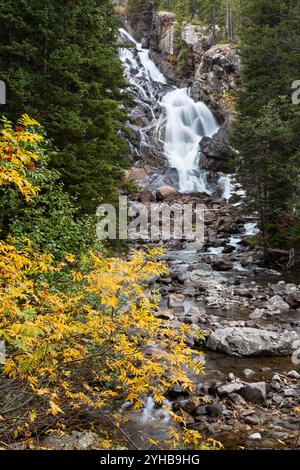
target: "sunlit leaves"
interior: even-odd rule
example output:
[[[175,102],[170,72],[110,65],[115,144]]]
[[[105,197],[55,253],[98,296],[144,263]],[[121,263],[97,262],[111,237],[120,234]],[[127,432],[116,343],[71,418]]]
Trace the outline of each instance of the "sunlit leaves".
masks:
[[[23,115],[19,120],[15,130],[11,122],[4,118],[2,120],[2,128],[0,132],[0,186],[12,184],[17,187],[21,194],[25,197],[26,201],[30,201],[31,198],[37,195],[38,189],[30,181],[30,173],[35,172],[35,162],[39,159],[39,155],[37,151],[38,143],[43,140],[43,136],[36,132],[35,130],[39,125],[37,121],[30,119],[27,115]]]

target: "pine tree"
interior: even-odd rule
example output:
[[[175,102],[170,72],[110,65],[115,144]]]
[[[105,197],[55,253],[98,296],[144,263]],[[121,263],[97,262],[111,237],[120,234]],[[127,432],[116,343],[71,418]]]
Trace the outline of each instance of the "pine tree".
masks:
[[[265,250],[269,244],[288,245],[293,246],[299,242],[298,230],[299,222],[299,213],[296,208],[299,204],[299,149],[297,131],[300,127],[300,108],[292,104],[291,95],[291,86],[300,68],[300,53],[291,45],[299,43],[300,26],[299,19],[299,2],[295,0],[248,0],[243,4],[242,15],[241,42],[243,91],[238,96],[238,118],[235,125],[233,144],[240,150],[240,179],[244,183],[255,208],[260,214]]]
[[[4,111],[13,119],[25,111],[34,116],[45,126],[48,134],[59,150],[58,155],[51,163],[61,172],[66,189],[78,199],[78,203],[83,212],[93,212],[100,201],[111,202],[116,201],[118,190],[122,184],[123,168],[127,165],[125,144],[119,133],[123,126],[125,115],[121,108],[125,98],[122,68],[117,56],[117,47],[115,35],[116,21],[110,0],[81,0],[73,1],[45,0],[41,2],[37,0],[6,0],[0,2],[0,60],[1,78],[6,82],[8,91],[8,104]]]

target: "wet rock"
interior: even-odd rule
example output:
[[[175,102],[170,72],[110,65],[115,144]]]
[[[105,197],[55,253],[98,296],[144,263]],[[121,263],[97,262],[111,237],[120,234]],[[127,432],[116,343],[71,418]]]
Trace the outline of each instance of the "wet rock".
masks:
[[[183,304],[185,300],[185,296],[180,294],[172,294],[169,296],[168,303],[169,307],[172,308],[176,308],[183,307]]]
[[[244,369],[243,374],[244,372],[245,377],[248,377],[246,378],[250,377],[256,373],[252,370],[250,369]]]
[[[249,318],[253,320],[257,319],[261,319],[264,315],[265,311],[264,309],[257,309],[259,308],[255,309],[250,315]]]
[[[283,356],[292,354],[296,343],[295,342],[300,339],[298,333],[294,331],[283,331],[280,333],[261,329],[233,327],[226,327],[224,328],[219,328],[211,333],[206,344],[209,349],[226,353],[233,356],[283,355]]]
[[[177,384],[174,384],[168,389],[167,394],[166,394],[168,398],[173,399],[177,399],[177,400],[182,397],[185,398],[189,396],[190,396],[190,392],[181,386]]]
[[[208,414],[207,409],[207,407],[203,405],[202,406],[198,406],[195,411],[195,415],[199,416],[203,416]]]
[[[245,400],[250,401],[256,403],[262,403],[266,400],[267,394],[267,390],[266,383],[264,382],[258,382],[256,383],[243,383],[243,387],[239,392],[239,394],[245,398]]]
[[[281,376],[280,378],[279,374],[274,374],[272,378],[272,381],[279,382],[281,382]]]
[[[276,296],[271,297],[267,303],[265,304],[265,308],[267,308],[271,310],[277,310],[281,312],[285,312],[290,310],[290,308],[289,304],[282,299],[283,298],[278,295],[274,295]]]
[[[229,168],[229,163],[234,154],[232,147],[229,144],[229,139],[227,130],[222,126],[215,135],[211,137],[203,137],[200,144],[201,162],[202,168],[205,168],[207,170],[216,172],[228,172]]]
[[[254,416],[249,416],[245,417],[244,422],[247,424],[252,425],[256,425],[260,422],[259,421],[258,417]]]
[[[287,375],[288,375],[288,377],[295,379],[300,379],[300,375],[297,371],[293,370],[291,371],[289,371]]]
[[[262,437],[260,433],[255,433],[249,436],[249,438],[250,440],[259,441],[263,438]]]
[[[242,390],[243,386],[244,385],[240,382],[232,382],[234,383],[225,384],[218,387],[217,390],[218,395],[222,397],[222,396],[226,396],[234,393],[238,393]]]
[[[215,403],[211,405],[207,405],[206,407],[208,415],[212,417],[217,417],[222,416],[225,410],[225,409],[224,405],[217,403]]]
[[[233,268],[233,263],[230,261],[224,258],[220,257],[221,258],[217,258],[213,257],[211,261],[212,268],[217,271],[231,271]]]
[[[284,396],[287,397],[297,397],[297,391],[295,389],[291,388],[286,388],[288,389],[284,389]]]
[[[291,308],[296,309],[300,306],[300,291],[298,290],[294,292],[288,294],[286,298],[286,302],[288,303]]]

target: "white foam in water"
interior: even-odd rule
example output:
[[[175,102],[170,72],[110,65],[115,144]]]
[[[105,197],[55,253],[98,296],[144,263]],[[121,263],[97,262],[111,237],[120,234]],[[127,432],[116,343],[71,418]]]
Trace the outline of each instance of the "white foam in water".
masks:
[[[229,245],[235,248],[236,250],[240,248],[240,244],[242,240],[241,238],[235,236],[231,236],[229,241]]]
[[[166,79],[164,75],[160,71],[153,61],[150,58],[148,49],[144,49],[141,44],[136,41],[125,29],[121,28],[120,27],[119,31],[122,36],[134,45],[137,51],[140,60],[143,67],[136,67],[141,70],[137,76],[142,76],[148,80],[150,80],[161,83],[166,84]]]
[[[245,235],[248,236],[252,236],[257,235],[260,231],[258,227],[257,223],[253,222],[254,223],[246,223],[244,227],[245,229]]]
[[[199,159],[200,157],[199,144],[201,140],[205,135],[211,137],[218,129],[218,125],[212,113],[204,103],[200,102],[196,103],[193,99],[189,97],[187,88],[173,90],[164,96],[161,103],[165,111],[166,117],[164,149],[167,158],[171,167],[176,168],[179,174],[179,187],[181,192],[211,192],[206,180],[206,172],[202,171],[199,178]],[[162,120],[160,120],[157,125],[162,127]]]
[[[142,414],[140,420],[140,424],[145,425],[149,424],[153,421],[158,420],[162,423],[167,423],[169,422],[171,418],[170,414],[166,409],[162,408],[156,408],[155,402],[151,396],[149,396],[146,400],[144,410],[143,408]],[[171,404],[168,400],[165,400],[163,404],[163,405],[167,407],[172,405]]]
[[[221,187],[222,191],[222,198],[227,202],[228,202],[234,192],[234,187],[232,183],[232,179],[231,175],[221,175],[218,181],[218,185]]]
[[[234,265],[234,269],[239,272],[245,272],[248,270],[246,269],[244,267],[243,268],[240,262],[235,262]]]
[[[223,253],[224,249],[224,247],[219,247],[213,248],[215,247],[211,247],[208,249],[208,253],[211,254],[215,254],[215,255]]]

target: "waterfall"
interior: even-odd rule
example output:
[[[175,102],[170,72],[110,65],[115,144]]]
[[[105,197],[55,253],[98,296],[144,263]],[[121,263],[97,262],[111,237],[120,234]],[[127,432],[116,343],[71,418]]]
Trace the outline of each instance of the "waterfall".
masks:
[[[120,28],[120,34],[125,43],[129,44],[133,50],[126,48],[120,48],[120,57],[124,65],[125,74],[128,80],[140,93],[140,98],[154,101],[161,111],[158,118],[154,118],[151,127],[152,133],[161,144],[170,167],[177,169],[179,180],[178,188],[182,193],[195,192],[205,192],[210,195],[212,191],[207,180],[208,173],[201,168],[200,155],[200,141],[205,136],[211,137],[218,131],[218,125],[212,113],[204,103],[194,101],[189,95],[187,88],[178,88],[167,85],[167,80],[151,59],[149,50],[144,48],[125,30]],[[142,137],[145,141],[145,133],[149,132],[148,128],[141,131]]]
[[[200,149],[199,145],[201,140],[205,135],[211,137],[217,130],[218,126],[216,120],[205,104],[201,102],[195,103],[193,99],[188,95],[188,89],[184,88],[178,88],[166,94],[162,99],[161,104],[165,113],[165,128],[164,150],[170,166],[177,169],[179,176],[179,188],[181,192],[204,192],[211,193],[206,180],[206,172],[199,170]],[[161,120],[158,123],[159,127],[162,122]]]

